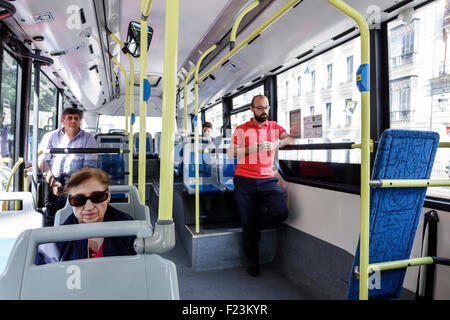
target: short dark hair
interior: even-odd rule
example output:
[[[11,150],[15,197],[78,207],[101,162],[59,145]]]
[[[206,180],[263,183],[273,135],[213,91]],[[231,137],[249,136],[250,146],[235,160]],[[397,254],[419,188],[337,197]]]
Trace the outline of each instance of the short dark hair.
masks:
[[[254,101],[256,98],[263,97],[267,97],[265,95],[261,94],[257,95],[256,95],[252,98],[251,102],[251,106],[254,106]]]
[[[212,126],[211,122],[205,122],[202,127],[203,128],[207,127],[205,128],[211,128],[212,130]]]
[[[62,117],[66,116],[64,115],[73,114],[78,114],[81,120],[82,116],[82,114],[81,110],[80,110],[76,108],[70,107],[65,109],[64,109],[62,113]]]
[[[94,178],[106,187],[111,183],[111,179],[109,175],[104,171],[100,169],[91,167],[85,167],[76,172],[72,174],[66,185],[66,190],[70,191],[70,189],[76,187],[86,180],[91,179],[89,178]]]

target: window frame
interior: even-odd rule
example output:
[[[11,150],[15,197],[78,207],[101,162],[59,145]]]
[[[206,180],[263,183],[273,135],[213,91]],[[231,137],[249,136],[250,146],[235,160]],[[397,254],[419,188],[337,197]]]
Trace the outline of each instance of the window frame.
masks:
[[[371,89],[370,93],[371,105],[371,139],[378,141],[382,132],[390,127],[390,90],[389,77],[388,32],[387,27],[389,22],[398,19],[397,15],[383,22],[378,30],[374,29],[370,29],[371,67],[375,72],[371,72]],[[360,194],[359,180],[356,185],[354,179],[352,183],[339,183],[331,179],[327,181],[321,180],[317,177],[311,177],[301,176],[299,177],[289,176],[285,166],[292,160],[279,160],[278,170],[283,179],[289,182],[354,194]],[[450,203],[447,199],[427,196],[425,200],[424,207],[447,211],[450,211]],[[276,77],[280,74],[318,56],[323,54],[360,36],[360,32],[350,38],[335,44],[335,45],[295,64],[273,75]],[[358,169],[353,165],[353,169],[349,168],[349,164],[337,164],[338,168],[345,170],[354,170],[350,173],[359,177],[360,173],[360,164],[357,165]],[[437,0],[429,0],[413,8],[416,10]],[[371,153],[371,163],[370,168],[372,169],[376,151]],[[353,72],[355,72],[354,59],[353,57]],[[337,163],[330,162],[326,162],[332,165]],[[351,81],[356,81],[353,76]]]

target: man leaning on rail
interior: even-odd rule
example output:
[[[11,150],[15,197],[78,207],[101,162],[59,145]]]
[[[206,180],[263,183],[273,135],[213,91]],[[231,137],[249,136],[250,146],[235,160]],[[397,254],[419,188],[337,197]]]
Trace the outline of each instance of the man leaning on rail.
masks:
[[[272,169],[276,150],[284,146],[294,143],[295,139],[288,134],[286,130],[276,122],[267,120],[270,108],[267,97],[263,95],[257,95],[252,100],[250,107],[253,117],[247,122],[237,127],[233,135],[226,155],[230,158],[238,158],[234,179],[235,196],[241,217],[243,248],[248,260],[248,273],[253,276],[259,276],[259,251],[258,243],[260,239],[261,227],[274,226],[285,220],[288,215],[288,211],[283,194],[278,185],[278,178],[275,177]],[[264,206],[268,209],[264,214],[262,210]]]
[[[56,211],[64,207],[67,199],[63,192],[63,188],[70,175],[84,167],[97,167],[97,160],[98,156],[95,154],[59,154],[55,155],[47,154],[42,154],[39,158],[39,169],[46,174],[45,177],[49,187],[48,197],[45,203],[46,210],[45,215],[45,226],[52,226],[53,224]],[[98,146],[94,137],[80,128],[82,114],[80,110],[76,108],[68,108],[63,111],[61,120],[63,127],[45,134],[39,146],[39,151],[51,148],[97,148]]]

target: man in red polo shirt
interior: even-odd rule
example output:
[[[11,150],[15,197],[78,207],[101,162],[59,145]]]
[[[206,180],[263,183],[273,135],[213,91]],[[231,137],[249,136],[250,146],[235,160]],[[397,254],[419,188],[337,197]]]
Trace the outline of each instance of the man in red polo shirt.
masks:
[[[241,217],[242,227],[243,248],[249,262],[248,273],[253,276],[259,275],[259,262],[258,243],[260,239],[261,226],[273,226],[285,220],[288,215],[288,209],[284,200],[284,196],[277,183],[279,178],[274,177],[272,168],[276,150],[287,145],[295,143],[295,139],[288,134],[285,129],[273,121],[268,121],[268,113],[270,108],[267,97],[263,95],[257,95],[252,100],[250,108],[254,116],[247,122],[237,127],[233,134],[227,154],[229,158],[238,158],[234,179],[235,195]],[[261,211],[264,206],[268,209],[266,214],[262,215]]]

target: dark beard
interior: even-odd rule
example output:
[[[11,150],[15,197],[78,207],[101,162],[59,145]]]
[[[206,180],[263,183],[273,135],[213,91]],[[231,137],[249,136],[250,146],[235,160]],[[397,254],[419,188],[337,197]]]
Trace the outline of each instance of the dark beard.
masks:
[[[265,122],[268,118],[268,115],[264,115],[258,116],[254,115],[255,120],[260,123],[261,123]]]

